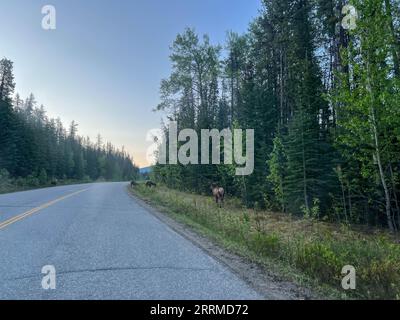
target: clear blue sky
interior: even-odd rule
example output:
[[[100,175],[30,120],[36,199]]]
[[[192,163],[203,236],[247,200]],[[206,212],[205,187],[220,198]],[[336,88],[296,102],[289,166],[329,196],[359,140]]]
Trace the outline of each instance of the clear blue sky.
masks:
[[[208,33],[212,42],[223,44],[228,29],[241,33],[246,31],[251,20],[256,17],[261,6],[261,0],[77,0],[0,0],[0,28],[2,35],[0,42],[0,57],[6,57],[14,61],[17,90],[24,99],[30,92],[34,93],[39,103],[44,104],[49,116],[61,118],[66,126],[73,120],[79,122],[79,134],[94,138],[98,133],[119,147],[124,145],[140,166],[146,165],[145,155],[148,144],[145,140],[147,130],[159,127],[161,115],[151,111],[159,102],[159,82],[170,74],[169,47],[177,35],[187,27],[194,27],[199,34]],[[55,5],[57,12],[57,30],[45,32],[41,27],[41,8],[48,4]]]

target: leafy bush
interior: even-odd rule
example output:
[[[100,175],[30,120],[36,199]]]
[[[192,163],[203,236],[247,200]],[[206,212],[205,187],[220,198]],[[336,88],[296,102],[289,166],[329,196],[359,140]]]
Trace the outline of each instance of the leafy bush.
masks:
[[[10,188],[10,180],[8,171],[4,169],[1,169],[0,172],[0,192],[4,192]]]

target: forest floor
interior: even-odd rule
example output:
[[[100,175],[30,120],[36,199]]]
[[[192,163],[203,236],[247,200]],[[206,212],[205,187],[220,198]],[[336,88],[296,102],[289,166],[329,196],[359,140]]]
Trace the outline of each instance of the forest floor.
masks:
[[[227,199],[222,209],[218,207],[211,197],[177,191],[161,186],[150,189],[140,184],[131,191],[133,195],[140,198],[155,209],[160,219],[169,219],[176,222],[174,229],[188,237],[195,237],[196,242],[202,242],[201,247],[232,268],[254,287],[261,291],[272,290],[283,293],[285,298],[304,299],[400,299],[400,246],[398,240],[384,230],[354,227],[295,217],[287,214],[248,209],[243,207],[238,199]],[[356,271],[356,290],[343,290],[342,281],[346,275],[342,272],[344,266],[353,266]]]

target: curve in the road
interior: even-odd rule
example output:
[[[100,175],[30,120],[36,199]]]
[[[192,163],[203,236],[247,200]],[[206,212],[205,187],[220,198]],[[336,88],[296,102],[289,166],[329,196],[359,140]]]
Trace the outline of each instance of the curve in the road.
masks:
[[[248,299],[262,299],[262,296],[226,267],[152,215],[149,211],[135,201],[126,191],[127,183],[102,183],[96,184],[58,187],[10,194],[0,195],[0,222],[3,227],[0,231],[0,299],[168,299],[212,299],[233,300]],[[52,265],[56,270],[56,290],[43,290],[41,283],[43,278],[42,267]]]

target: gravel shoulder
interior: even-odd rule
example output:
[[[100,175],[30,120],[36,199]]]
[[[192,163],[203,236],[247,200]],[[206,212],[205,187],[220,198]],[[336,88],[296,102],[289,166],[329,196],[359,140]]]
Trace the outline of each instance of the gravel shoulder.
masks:
[[[148,212],[167,225],[173,230],[191,242],[212,257],[227,267],[267,300],[302,300],[319,299],[319,297],[309,289],[301,287],[294,283],[282,280],[282,277],[268,270],[264,267],[232,252],[220,246],[210,239],[198,233],[191,227],[183,223],[177,221],[172,218],[161,208],[155,208],[155,207],[133,193],[128,186],[127,192],[138,204],[145,208]]]

